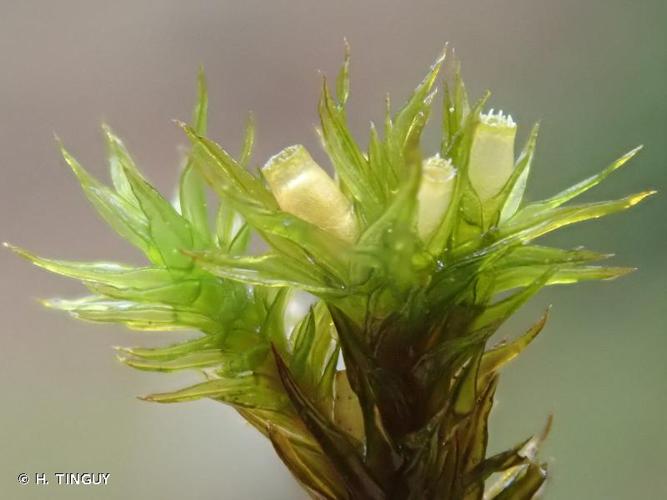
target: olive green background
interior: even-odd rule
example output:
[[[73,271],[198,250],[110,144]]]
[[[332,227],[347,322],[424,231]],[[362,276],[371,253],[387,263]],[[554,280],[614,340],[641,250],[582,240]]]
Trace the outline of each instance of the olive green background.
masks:
[[[548,195],[592,173],[639,142],[647,145],[641,156],[587,198],[602,199],[652,187],[665,190],[666,170],[667,68],[664,0],[376,1],[84,1],[46,1],[0,1],[0,238],[53,257],[138,260],[137,254],[99,221],[59,158],[52,136],[55,131],[92,172],[104,176],[103,144],[98,126],[105,119],[122,135],[149,176],[166,193],[173,192],[184,136],[170,120],[189,118],[197,66],[204,64],[210,81],[212,136],[234,152],[239,149],[246,111],[253,110],[259,124],[257,162],[287,145],[301,141],[323,159],[313,130],[320,79],[318,70],[333,76],[341,62],[344,35],[353,48],[351,118],[353,130],[365,138],[368,120],[381,118],[385,91],[402,102],[447,40],[458,51],[472,95],[493,89],[492,106],[512,112],[524,137],[532,121],[541,119],[543,127],[529,197]],[[125,368],[114,360],[111,345],[169,340],[170,335],[141,335],[116,327],[85,324],[42,309],[35,298],[83,293],[78,285],[40,271],[5,251],[0,254],[0,498],[14,499],[295,499],[303,496],[268,444],[229,409],[209,401],[161,407],[136,400],[135,395],[182,385],[193,376],[146,374]],[[507,335],[527,327],[548,303],[554,304],[552,318],[543,336],[505,372],[492,425],[492,449],[511,445],[540,428],[550,412],[556,421],[544,454],[553,474],[546,497],[553,500],[666,499],[667,412],[665,219],[666,195],[659,195],[632,211],[551,236],[551,243],[617,252],[614,263],[639,266],[637,273],[615,282],[555,288],[541,294],[512,321]],[[17,485],[19,472],[110,471],[110,485],[105,488]],[[435,128],[426,141],[435,148]]]

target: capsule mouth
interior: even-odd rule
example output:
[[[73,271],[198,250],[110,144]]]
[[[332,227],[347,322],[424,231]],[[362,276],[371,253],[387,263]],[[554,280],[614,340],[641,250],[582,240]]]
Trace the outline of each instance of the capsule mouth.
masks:
[[[287,147],[275,155],[270,158],[262,168],[262,173],[272,187],[280,186],[284,187],[302,181],[300,174],[313,167],[314,161],[304,146],[298,144]]]
[[[450,159],[442,159],[439,154],[434,156],[429,158],[423,163],[423,174],[424,178],[433,183],[445,183],[451,181],[456,175],[456,169],[453,165]]]
[[[312,159],[304,147],[300,144],[295,144],[295,145],[287,147],[278,153],[269,158],[262,170],[270,170],[277,165],[283,166],[288,165],[299,164]]]
[[[433,234],[442,221],[449,207],[454,184],[453,180],[456,175],[456,170],[449,159],[444,159],[438,154],[425,160],[422,169],[422,180],[417,197],[418,202],[417,231],[420,238],[424,240]]]
[[[482,123],[488,126],[500,128],[516,128],[516,124],[512,118],[510,114],[505,115],[501,109],[495,114],[493,108],[487,113],[480,113],[480,119]]]

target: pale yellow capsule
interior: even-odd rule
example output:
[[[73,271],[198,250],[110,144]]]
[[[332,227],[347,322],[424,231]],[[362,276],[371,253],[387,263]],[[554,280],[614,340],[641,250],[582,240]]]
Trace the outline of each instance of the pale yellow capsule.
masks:
[[[352,204],[343,194],[335,182],[312,158],[306,149],[301,145],[295,145],[287,148],[271,158],[262,169],[263,174],[281,209],[313,224],[345,241],[354,242],[358,235],[358,227]]]
[[[417,227],[419,236],[424,240],[433,234],[441,222],[450,204],[456,174],[456,170],[448,159],[444,159],[437,155],[424,160],[422,171],[422,178],[418,195],[418,212]]]
[[[510,115],[504,116],[501,110],[497,115],[492,110],[487,114],[482,114],[480,122],[475,130],[469,158],[468,175],[472,186],[482,202],[489,200],[500,192],[512,173],[514,166],[514,145],[517,128]]]

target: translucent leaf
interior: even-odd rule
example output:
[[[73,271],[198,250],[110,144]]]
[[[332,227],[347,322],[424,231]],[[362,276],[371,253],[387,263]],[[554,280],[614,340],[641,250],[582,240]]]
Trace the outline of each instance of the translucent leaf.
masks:
[[[584,221],[598,218],[625,210],[634,206],[649,196],[656,193],[653,191],[647,191],[612,201],[596,202],[557,208],[545,211],[538,216],[527,218],[522,216],[523,212],[519,212],[516,217],[500,228],[498,234],[500,244],[504,244],[506,239],[513,239],[523,242],[529,242],[543,235],[565,226]]]
[[[135,197],[126,174],[126,169],[131,169],[138,173],[139,172],[134,161],[120,138],[114,134],[109,125],[103,124],[102,127],[106,143],[112,182],[118,194],[122,197],[129,203],[139,208],[139,204]]]
[[[246,253],[251,239],[251,228],[235,210],[228,204],[226,200],[221,200],[217,213],[216,224],[216,242],[218,247],[225,253],[229,255],[240,255]]]
[[[294,328],[289,338],[290,355],[286,357],[289,363],[290,369],[298,383],[321,412],[332,416],[334,395],[333,388],[338,356],[338,347],[335,330],[326,306],[323,302],[317,302],[308,313]]]
[[[480,363],[477,379],[478,388],[484,387],[500,368],[520,354],[537,336],[542,330],[548,318],[548,309],[541,318],[524,334],[511,342],[503,343],[483,353]]]
[[[371,221],[376,219],[380,212],[382,203],[381,192],[377,178],[373,176],[367,160],[349,131],[343,115],[332,99],[325,80],[319,105],[322,138],[327,152],[343,184],[357,202],[365,219]]]
[[[57,274],[87,282],[104,284],[118,287],[131,286],[139,288],[161,286],[171,283],[180,277],[178,273],[173,274],[166,269],[154,268],[138,268],[110,262],[98,262],[88,263],[50,259],[39,257],[24,249],[8,244],[4,245],[10,249],[40,267]]]
[[[516,163],[513,174],[508,181],[507,185],[500,194],[501,208],[498,222],[502,223],[512,217],[518,209],[523,199],[524,194],[534,155],[539,129],[539,123],[534,125],[526,144],[523,149]]]
[[[251,158],[255,142],[256,128],[254,116],[252,113],[248,115],[246,125],[243,145],[239,160],[239,166],[246,169]],[[205,135],[200,133],[199,135]]]
[[[308,358],[316,336],[316,325],[312,308],[300,322],[299,322],[290,336],[291,352],[289,363],[290,370],[297,380],[303,380],[307,370]]]
[[[216,285],[195,279],[188,279],[162,286],[147,288],[119,287],[96,284],[88,284],[88,288],[95,293],[117,299],[134,301],[139,302],[148,302],[161,303],[179,306],[196,306],[198,310],[203,296],[207,299],[223,295],[216,290]]]
[[[192,310],[180,309],[163,304],[140,303],[118,300],[110,300],[92,296],[73,300],[52,299],[43,303],[48,307],[68,312],[76,318],[98,322],[123,323],[132,329],[143,330],[172,330],[196,328],[209,333],[219,332],[222,326],[210,318]]]
[[[313,312],[315,321],[315,338],[311,349],[309,355],[308,363],[310,375],[313,379],[313,383],[317,388],[318,399],[326,401],[333,399],[333,387],[339,354],[339,349],[337,335],[332,319],[324,302],[317,302],[313,308]]]
[[[142,398],[147,401],[163,403],[172,403],[190,401],[205,398],[215,399],[228,404],[244,408],[257,408],[269,410],[283,410],[288,402],[287,398],[278,388],[273,380],[257,374],[252,374],[233,378],[223,378],[210,380],[181,390],[149,395]]]
[[[149,232],[151,239],[160,253],[163,265],[179,269],[191,268],[191,259],[183,254],[180,250],[193,248],[193,239],[189,222],[178,214],[171,204],[166,200],[149,184],[133,170],[126,168],[125,171],[132,190],[148,223]]]
[[[440,153],[443,158],[448,157],[452,144],[462,128],[465,120],[470,112],[468,97],[461,74],[461,68],[460,61],[454,56],[453,51],[449,59],[452,63],[452,67],[451,74],[453,74],[454,80],[452,85],[444,84],[444,89],[443,110],[442,117],[443,121],[442,128],[443,135]]]
[[[142,267],[138,268],[112,263],[100,262],[88,263],[65,261],[41,258],[22,249],[8,245],[13,250],[36,265],[52,272],[82,281],[93,292],[119,299],[146,302],[158,302],[177,305],[191,305],[197,302],[203,305],[218,302],[226,295],[227,300],[231,300],[229,287],[222,284],[219,280],[208,275],[198,275],[161,268]]]
[[[202,67],[200,67],[197,80],[198,86],[198,99],[193,111],[192,120],[192,128],[200,135],[205,135],[207,131],[208,121],[208,93],[205,73]]]
[[[544,285],[550,285],[571,284],[591,280],[611,280],[625,275],[635,270],[635,268],[623,267],[575,266],[557,265],[554,272]],[[494,291],[498,293],[515,288],[528,286],[550,268],[552,264],[539,265],[535,264],[529,266],[514,267],[501,270],[494,275]]]
[[[148,371],[169,372],[190,369],[199,369],[212,366],[220,365],[225,362],[225,357],[223,351],[215,348],[210,350],[203,350],[183,355],[177,358],[168,360],[131,358],[119,356],[119,361],[131,367],[142,370]]]
[[[415,126],[419,113],[424,113],[427,108],[429,108],[432,100],[431,93],[435,82],[446,56],[446,46],[432,65],[429,71],[422,81],[416,88],[410,98],[394,118],[392,132],[394,139],[401,148],[405,147],[408,138],[411,134],[411,129]]]
[[[210,241],[210,231],[208,219],[208,211],[207,202],[203,179],[192,162],[188,161],[181,175],[179,189],[179,202],[181,215],[190,222],[198,247],[205,247]]]
[[[256,285],[277,287],[294,286],[316,293],[325,294],[334,294],[339,293],[335,289],[325,286],[327,277],[316,274],[310,265],[299,265],[288,258],[277,254],[267,254],[257,257],[228,255],[212,252],[190,253],[194,257],[202,268],[215,275],[233,280]]]
[[[286,355],[289,353],[289,338],[285,326],[285,311],[290,295],[290,289],[286,288],[281,288],[275,296],[269,307],[260,330],[262,336],[272,345],[274,350],[278,350]]]
[[[350,71],[350,46],[346,39],[344,40],[345,46],[344,63],[338,75],[336,82],[336,93],[338,102],[341,109],[345,107],[349,96],[350,82],[349,69]]]
[[[232,207],[224,200],[222,200],[217,212],[216,223],[216,233],[218,246],[223,250],[228,252],[238,232],[240,226],[242,225],[240,217]]]
[[[143,214],[131,203],[124,198],[118,195],[95,179],[61,146],[61,151],[65,160],[69,165],[77,177],[86,196],[105,221],[122,237],[140,249],[154,262],[161,257],[152,249],[148,222]]]
[[[371,123],[368,150],[368,159],[371,171],[377,176],[382,177],[386,180],[380,184],[383,191],[383,197],[389,200],[392,190],[398,185],[397,165],[394,164],[387,151],[386,144],[381,141],[374,123]]]
[[[509,254],[498,261],[496,265],[498,268],[509,267],[554,264],[569,264],[584,263],[606,259],[613,256],[612,254],[604,254],[592,251],[582,248],[578,248],[571,250],[535,245],[522,245],[514,248]]]
[[[202,350],[206,350],[212,348],[215,344],[215,340],[210,335],[178,343],[163,347],[152,348],[136,347],[115,347],[121,356],[130,356],[147,360],[158,361],[167,361]]]
[[[251,227],[247,224],[243,223],[238,230],[234,236],[230,244],[228,251],[230,255],[240,255],[246,253],[250,244],[252,235]]]
[[[594,187],[604,180],[612,173],[624,165],[634,157],[644,146],[638,146],[613,162],[599,173],[588,178],[561,192],[546,200],[529,205],[524,209],[527,215],[558,207]]]

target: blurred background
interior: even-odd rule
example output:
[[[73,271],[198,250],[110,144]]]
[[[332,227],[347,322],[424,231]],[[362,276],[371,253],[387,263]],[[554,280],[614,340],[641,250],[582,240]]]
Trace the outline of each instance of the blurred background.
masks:
[[[602,200],[651,187],[664,191],[666,176],[667,56],[667,3],[662,0],[627,0],[407,1],[385,0],[320,2],[311,0],[233,1],[1,1],[0,7],[0,237],[50,257],[139,261],[138,255],[98,219],[60,159],[52,137],[54,131],[96,176],[107,175],[99,123],[108,121],[124,139],[147,174],[165,194],[174,190],[181,147],[187,142],[171,118],[189,119],[198,65],[205,65],[211,87],[210,135],[234,152],[239,150],[246,113],[252,109],[258,122],[257,163],[288,144],[303,143],[322,158],[314,132],[321,72],[334,76],[342,60],[343,36],[352,44],[352,129],[365,139],[369,119],[380,120],[386,91],[398,102],[406,98],[446,41],[457,49],[472,96],[491,88],[491,106],[511,112],[524,137],[533,121],[542,120],[542,132],[529,197],[546,196],[591,174],[638,143],[647,146],[638,158],[588,197]],[[0,497],[15,499],[159,499],[295,499],[304,497],[266,442],[229,409],[209,401],[160,407],[139,401],[133,396],[185,385],[187,375],[156,375],[132,371],[115,361],[111,345],[143,343],[146,336],[114,327],[85,324],[41,308],[35,299],[83,293],[75,283],[44,273],[4,250],[0,255]],[[549,326],[525,355],[506,370],[493,416],[491,452],[516,443],[539,429],[551,412],[556,422],[544,453],[552,474],[547,499],[666,499],[667,334],[665,327],[667,268],[665,264],[667,199],[663,193],[627,213],[558,233],[549,242],[570,247],[583,244],[597,250],[616,252],[615,263],[640,267],[635,274],[612,283],[594,283],[545,291],[510,323],[507,334],[526,328],[550,302],[555,305]],[[18,486],[19,472],[110,472],[109,487]],[[426,142],[435,147],[438,135],[435,126]]]

